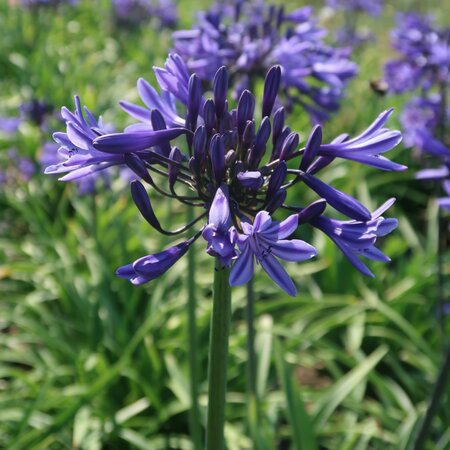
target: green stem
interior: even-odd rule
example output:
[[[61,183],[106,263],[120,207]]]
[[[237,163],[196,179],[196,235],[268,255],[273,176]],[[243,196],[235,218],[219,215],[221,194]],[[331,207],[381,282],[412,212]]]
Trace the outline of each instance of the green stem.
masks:
[[[426,414],[418,432],[417,436],[412,447],[412,450],[422,450],[429,434],[433,419],[437,411],[439,405],[445,394],[450,373],[450,345],[447,344],[446,352],[445,354],[443,363],[436,382],[434,388],[432,395]]]
[[[224,450],[225,446],[224,433],[226,394],[228,347],[229,332],[231,315],[231,292],[229,284],[229,269],[222,267],[218,260],[216,260],[214,281],[213,304],[213,308],[211,322],[208,376],[208,403],[206,437],[206,450]]]
[[[247,284],[246,322],[247,326],[247,392],[248,400],[247,404],[248,408],[248,421],[251,435],[254,442],[259,420],[259,407],[256,383],[257,371],[256,363],[255,340],[255,329],[254,325],[255,319],[254,303],[255,305],[253,278]]]
[[[189,352],[190,385],[191,405],[189,415],[191,436],[195,450],[202,450],[200,414],[199,412],[198,393],[199,380],[198,371],[198,361],[197,350],[198,346],[197,335],[196,312],[196,293],[195,270],[196,263],[194,251],[188,251],[188,268],[187,272],[188,294],[188,330]],[[193,219],[193,207],[187,207],[187,220],[189,224]]]

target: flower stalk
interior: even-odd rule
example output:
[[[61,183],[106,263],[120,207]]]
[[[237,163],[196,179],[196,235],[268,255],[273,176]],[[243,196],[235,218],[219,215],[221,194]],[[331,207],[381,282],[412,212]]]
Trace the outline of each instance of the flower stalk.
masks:
[[[255,442],[255,436],[259,421],[259,404],[256,385],[257,369],[257,365],[255,347],[255,297],[253,279],[250,279],[247,285],[247,299],[245,315],[246,317],[247,339],[247,394],[248,420],[250,435]]]
[[[188,252],[187,289],[188,287],[188,329],[189,351],[190,386],[191,404],[189,420],[190,420],[190,431],[193,444],[195,450],[202,450],[200,416],[198,398],[198,387],[199,383],[197,350],[198,346],[196,316],[196,287],[195,278],[196,260],[194,252]],[[187,221],[191,222],[194,218],[192,207],[187,207]],[[190,232],[191,238],[194,233]]]
[[[225,446],[224,432],[225,416],[227,372],[228,351],[228,347],[231,313],[231,289],[228,281],[229,275],[229,269],[222,266],[216,257],[215,267],[213,297],[213,308],[211,321],[208,378],[208,402],[206,436],[206,450],[224,450]]]

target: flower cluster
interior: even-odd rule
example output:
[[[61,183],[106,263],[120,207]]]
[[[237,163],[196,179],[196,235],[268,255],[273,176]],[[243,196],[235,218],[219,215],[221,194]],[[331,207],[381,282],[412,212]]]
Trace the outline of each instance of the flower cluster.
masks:
[[[40,158],[40,163],[45,169],[45,174],[57,174],[69,172],[69,174],[60,178],[64,181],[75,181],[80,195],[91,194],[96,191],[96,186],[99,181],[108,186],[113,173],[107,168],[119,165],[115,159],[105,159],[103,153],[97,152],[92,146],[93,139],[98,136],[113,132],[115,128],[109,124],[103,124],[102,118],[95,118],[88,108],[82,108],[79,99],[76,95],[75,100],[76,107],[74,113],[63,107],[60,114],[67,124],[66,132],[57,132],[52,135],[56,143],[46,142],[41,149]],[[126,181],[133,179],[131,171],[125,167],[120,167],[120,176]]]
[[[19,116],[4,117],[0,117],[0,130],[8,133],[12,133],[17,131],[21,123],[26,122],[30,122],[34,125],[39,127],[43,130],[45,130],[47,125],[47,120],[52,112],[54,107],[44,100],[32,99],[31,101],[22,103],[19,107]]]
[[[151,19],[158,19],[160,27],[172,28],[176,26],[178,20],[178,16],[176,6],[173,0],[113,0],[113,6],[115,15],[117,20],[120,24],[130,26],[147,21]]]
[[[325,30],[317,26],[310,7],[304,7],[288,13],[280,6],[272,5],[256,0],[246,2],[242,0],[235,0],[228,4],[217,4],[208,11],[199,13],[197,23],[193,29],[178,31],[173,34],[175,51],[184,59],[190,71],[195,73],[202,81],[210,83],[216,71],[223,65],[229,68],[236,100],[245,89],[251,89],[255,81],[260,79],[272,65],[280,65],[282,73],[282,89],[284,105],[290,109],[295,104],[300,104],[308,113],[313,123],[321,123],[327,119],[330,113],[337,110],[347,81],[357,73],[357,65],[349,60],[349,49],[334,48],[324,43]]]
[[[348,13],[359,12],[363,12],[372,16],[376,17],[380,15],[382,11],[383,7],[383,0],[327,0],[326,3],[328,7],[335,9],[341,9]]]
[[[442,83],[448,83],[450,79],[450,28],[437,28],[431,19],[414,13],[398,15],[398,27],[392,32],[392,46],[401,54],[400,58],[388,62],[385,66],[385,77],[391,91],[395,93],[401,93],[419,88],[427,91]]]
[[[229,71],[223,66],[214,74],[212,98],[205,98],[200,78],[195,74],[190,75],[179,55],[170,55],[164,68],[154,68],[160,92],[143,79],[138,80],[138,91],[146,107],[122,102],[122,107],[140,122],[130,126],[122,133],[107,134],[100,124],[85,109],[86,121],[78,101],[75,115],[63,107],[63,114],[67,122],[67,133],[55,135],[65,160],[47,171],[51,173],[69,172],[61,180],[73,180],[115,165],[128,167],[136,174],[130,188],[133,200],[146,221],[159,232],[169,235],[178,235],[198,223],[203,223],[192,237],[161,252],[143,257],[119,269],[116,274],[136,284],[145,283],[161,275],[180,259],[200,236],[205,240],[207,253],[219,260],[223,266],[231,266],[230,285],[240,285],[252,278],[255,260],[279,286],[293,296],[297,288],[279,261],[303,261],[313,257],[317,252],[310,244],[292,237],[300,226],[309,224],[327,234],[362,273],[371,274],[359,257],[385,261],[389,259],[374,247],[377,238],[390,232],[396,225],[395,219],[385,219],[382,215],[392,200],[373,213],[351,196],[320,180],[317,174],[337,158],[352,160],[384,170],[402,170],[406,168],[382,156],[401,141],[401,133],[384,127],[392,111],[384,111],[364,132],[353,138],[344,133],[329,143],[322,143],[322,128],[318,125],[313,128],[304,147],[299,146],[299,135],[285,124],[285,108],[276,106],[283,70],[278,66],[272,67],[265,76],[262,104],[257,106],[255,96],[247,89],[241,93],[236,108],[230,109],[228,102]],[[176,230],[166,230],[157,219],[144,183],[162,195],[175,199],[200,211],[193,221]],[[286,203],[288,190],[301,185],[314,191],[320,199],[308,205]],[[346,216],[349,220],[335,220],[323,214],[327,205]],[[277,211],[289,213],[279,222],[273,216]]]
[[[12,3],[20,3],[21,6],[28,8],[32,8],[44,6],[51,7],[55,7],[62,4],[75,5],[78,3],[78,0],[12,0]]]
[[[326,5],[334,10],[342,10],[345,16],[345,22],[344,26],[338,29],[335,37],[337,42],[343,45],[349,45],[353,47],[359,46],[373,39],[373,35],[368,28],[355,27],[358,22],[358,15],[367,14],[374,17],[378,17],[381,13],[384,5],[382,0],[327,0]]]
[[[418,179],[434,179],[443,180],[443,186],[446,193],[450,195],[448,178],[450,165],[450,151],[449,147],[450,139],[447,128],[450,117],[450,112],[447,106],[447,92],[450,79],[450,28],[437,28],[431,19],[412,13],[399,16],[399,25],[392,35],[393,47],[401,54],[401,58],[388,62],[385,66],[385,76],[388,82],[390,90],[395,93],[402,93],[408,91],[414,91],[415,95],[406,105],[401,117],[401,122],[405,131],[405,144],[418,149],[426,155],[430,155],[438,159],[442,165],[437,169],[424,169],[417,174]],[[449,199],[441,199],[440,204],[448,208],[450,203]]]

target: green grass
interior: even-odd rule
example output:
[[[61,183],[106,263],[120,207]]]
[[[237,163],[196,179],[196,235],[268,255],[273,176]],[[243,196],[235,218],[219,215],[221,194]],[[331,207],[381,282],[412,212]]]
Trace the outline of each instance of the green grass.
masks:
[[[181,259],[164,277],[137,288],[113,275],[117,267],[170,244],[146,225],[133,205],[126,185],[118,180],[107,190],[100,189],[94,197],[80,197],[75,187],[38,175],[29,182],[1,188],[0,200],[0,448],[11,450],[190,449],[188,409],[190,402],[185,272],[188,258]],[[405,174],[382,173],[346,162],[338,163],[323,176],[374,209],[391,195],[399,199],[389,215],[399,218],[399,229],[384,241],[383,248],[392,258],[390,265],[370,264],[377,278],[365,279],[351,266],[329,240],[306,227],[298,235],[317,246],[320,257],[305,264],[289,264],[288,270],[300,289],[297,298],[286,297],[260,270],[255,280],[258,369],[257,388],[262,408],[258,438],[261,448],[315,450],[407,450],[411,436],[423,416],[440,364],[446,329],[440,329],[436,311],[437,208],[425,188],[414,181],[415,161],[408,150],[399,147],[391,157],[413,167]],[[83,102],[120,128],[129,120],[117,105],[119,99],[138,100],[134,84],[140,75],[152,80],[151,66],[162,64],[170,46],[170,33],[143,26],[129,31],[112,27],[107,1],[83,2],[77,7],[31,14],[0,4],[0,116],[15,113],[15,106],[34,95],[56,105],[72,105],[72,94],[79,93]],[[361,68],[358,78],[352,83],[341,110],[323,130],[327,139],[344,131],[355,132],[367,125],[382,109],[392,105],[399,111],[407,98],[377,97],[367,83],[380,75],[383,62],[390,54],[386,24],[393,24],[391,7],[380,21],[374,24],[379,40],[356,55]],[[247,422],[245,371],[246,359],[245,288],[233,290],[226,434],[228,450],[252,449]],[[196,242],[197,265],[200,416],[205,424],[208,335],[212,298],[213,260],[204,253],[203,242]],[[449,391],[447,387],[424,450],[450,450]],[[1,155],[13,144],[21,153],[35,157],[45,137],[31,126],[22,126],[16,137],[0,136]],[[184,210],[156,196],[152,201],[163,224],[184,220]],[[189,25],[194,9],[202,5],[184,0],[178,3],[183,27]],[[306,136],[310,124],[298,110],[289,121]],[[315,198],[300,189],[295,194],[306,200]],[[394,116],[391,126],[398,126],[398,114]],[[446,254],[446,275],[450,259]]]

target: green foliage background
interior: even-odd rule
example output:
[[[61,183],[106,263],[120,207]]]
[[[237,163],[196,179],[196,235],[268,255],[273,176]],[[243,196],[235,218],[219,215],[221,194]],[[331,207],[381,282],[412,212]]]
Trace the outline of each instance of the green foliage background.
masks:
[[[165,275],[146,286],[134,287],[113,275],[116,268],[142,255],[162,249],[170,243],[143,223],[124,183],[116,179],[110,189],[99,189],[95,196],[79,196],[75,187],[38,174],[30,182],[3,186],[0,199],[0,447],[10,450],[191,449],[187,414],[190,403],[187,350],[186,257]],[[391,157],[412,167],[405,173],[383,173],[347,162],[338,163],[324,176],[374,209],[391,195],[399,200],[388,214],[399,218],[399,229],[383,242],[383,249],[393,260],[389,265],[371,264],[376,279],[363,278],[325,237],[305,228],[298,235],[317,246],[320,256],[310,263],[290,264],[288,269],[299,288],[298,298],[287,297],[260,271],[255,282],[257,307],[258,390],[262,401],[262,427],[257,431],[263,449],[406,450],[423,415],[439,368],[449,324],[438,319],[436,299],[437,209],[430,186],[415,182],[414,171],[421,163],[400,146]],[[14,115],[18,104],[33,97],[44,98],[57,107],[71,104],[73,93],[79,94],[84,104],[120,127],[129,122],[117,104],[120,99],[137,100],[135,81],[141,76],[153,81],[152,65],[162,65],[171,46],[170,31],[156,29],[151,23],[130,29],[115,27],[109,1],[83,1],[76,7],[28,11],[0,2],[0,115]],[[393,105],[397,111],[390,125],[398,127],[398,114],[407,98],[380,97],[369,88],[369,81],[380,78],[383,62],[390,57],[389,32],[394,23],[394,9],[418,6],[403,2],[387,6],[381,19],[364,19],[377,35],[378,40],[355,53],[361,72],[352,83],[340,112],[323,129],[328,139],[342,132],[356,132],[369,124],[381,110]],[[229,450],[253,449],[246,424],[245,387],[245,289],[234,289],[226,434]],[[195,244],[197,259],[199,362],[202,418],[206,407],[206,375],[213,260],[204,254],[202,242]],[[22,124],[16,136],[0,135],[1,158],[11,146],[36,159],[46,137],[30,124]],[[446,389],[425,450],[450,450],[449,388]],[[156,197],[153,203],[164,223],[183,222],[185,213],[179,206]],[[189,27],[194,11],[207,5],[208,1],[179,1],[180,28]],[[311,128],[305,115],[298,109],[288,121],[306,137]],[[342,16],[323,17],[325,26],[336,27]],[[305,201],[311,197],[300,188],[294,194]],[[444,268],[448,276],[450,259],[446,253]],[[423,10],[438,10],[420,3]]]

